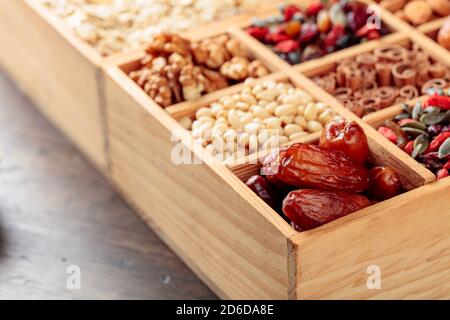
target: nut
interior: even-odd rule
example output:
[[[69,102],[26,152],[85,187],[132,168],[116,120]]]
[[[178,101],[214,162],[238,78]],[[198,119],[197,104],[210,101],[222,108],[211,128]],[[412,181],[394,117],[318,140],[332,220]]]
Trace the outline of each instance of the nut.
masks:
[[[405,15],[408,20],[413,24],[418,25],[426,22],[430,20],[432,16],[432,11],[430,6],[426,1],[422,0],[415,0],[410,2],[409,2],[405,5],[404,10]]]

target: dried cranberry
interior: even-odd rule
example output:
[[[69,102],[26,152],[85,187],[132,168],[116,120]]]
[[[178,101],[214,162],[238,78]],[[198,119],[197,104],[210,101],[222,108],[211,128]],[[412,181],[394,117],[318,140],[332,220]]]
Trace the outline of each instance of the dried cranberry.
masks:
[[[339,25],[337,25],[332,28],[332,29],[328,34],[325,39],[323,44],[325,49],[331,48],[335,47],[339,39],[345,34],[345,30],[343,26]]]
[[[314,24],[309,23],[305,23],[302,27],[302,29],[299,38],[299,43],[302,45],[310,42],[311,41],[319,34],[317,26]]]
[[[381,38],[381,34],[376,30],[371,30],[367,35],[367,39],[369,40],[373,40]]]
[[[291,20],[296,13],[301,12],[301,10],[295,5],[288,5],[283,9],[283,13],[285,21],[287,22],[291,21]]]
[[[352,31],[355,32],[365,25],[369,17],[369,13],[368,12],[367,7],[365,4],[358,2],[351,2],[349,5],[351,10],[347,15],[347,22]]]
[[[323,4],[319,1],[316,1],[312,3],[307,7],[305,14],[306,12],[306,15],[312,17],[310,16],[315,16],[324,8]]]
[[[287,40],[280,42],[275,46],[275,50],[282,53],[288,53],[296,51],[298,48],[299,50],[299,44],[297,41],[293,40]]]
[[[437,174],[437,179],[439,180],[449,177],[449,173],[448,170],[444,169],[440,169],[437,173],[436,176]]]
[[[443,168],[439,158],[438,152],[431,152],[420,156],[419,161],[420,161],[424,164],[426,168],[434,173],[436,173],[439,169]]]
[[[261,41],[263,41],[268,33],[269,33],[269,29],[266,27],[258,27],[254,26],[256,27],[251,27],[247,29],[247,33],[253,37]]]
[[[291,39],[287,34],[279,33],[270,33],[266,35],[265,39],[266,43],[270,43],[274,44],[289,40],[291,40]]]
[[[444,127],[445,126],[438,124],[434,124],[436,125],[430,125],[427,129],[428,134],[433,137],[439,135],[442,131]]]

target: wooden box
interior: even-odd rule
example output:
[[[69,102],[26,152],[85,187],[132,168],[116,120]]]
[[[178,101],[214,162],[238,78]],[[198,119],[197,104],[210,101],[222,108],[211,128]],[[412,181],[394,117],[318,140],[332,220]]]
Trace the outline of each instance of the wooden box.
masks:
[[[95,50],[72,34],[61,20],[35,0],[0,0],[0,38],[4,47],[0,52],[0,64],[10,75],[18,86],[39,108],[43,114],[47,117],[69,137],[93,162],[96,166],[102,170],[106,169],[107,163],[105,149],[105,134],[101,86],[102,71],[101,66],[102,60]]]
[[[229,22],[218,23],[213,28],[194,30],[188,34],[191,38],[205,37],[227,32],[243,43],[272,70],[272,74],[265,79],[288,81],[310,93],[316,100],[324,102],[345,118],[357,121],[364,128],[369,140],[373,164],[393,166],[401,175],[403,184],[409,191],[392,199],[382,202],[311,231],[299,233],[244,185],[243,180],[259,170],[259,163],[221,163],[194,144],[188,132],[180,127],[177,120],[218,99],[221,95],[238,92],[242,86],[238,85],[205,96],[196,101],[176,105],[163,110],[125,74],[135,68],[142,52],[125,53],[111,59],[102,59],[88,46],[75,37],[57,18],[31,0],[0,0],[0,35],[9,50],[0,50],[0,63],[12,76],[25,93],[38,104],[43,113],[65,132],[98,166],[135,210],[214,292],[225,299],[385,299],[450,298],[450,238],[446,235],[450,227],[449,178],[436,182],[434,175],[380,135],[373,127],[398,112],[396,105],[364,119],[356,117],[331,96],[313,83],[307,76],[324,72],[332,64],[344,58],[369,51],[382,43],[417,43],[436,59],[450,66],[450,54],[425,35],[436,29],[440,23],[435,21],[417,30],[381,9],[383,20],[394,32],[383,39],[352,47],[297,66],[290,66],[240,29],[249,23],[251,16],[235,17],[235,27],[229,28]],[[195,164],[178,164],[171,160],[174,147],[184,146]],[[367,282],[375,265],[381,272],[381,289],[369,289]],[[315,143],[317,134],[302,139],[308,143]]]
[[[259,164],[238,163],[222,164],[194,144],[188,132],[182,129],[177,120],[216,100],[222,95],[239,92],[240,84],[206,96],[194,102],[183,103],[164,110],[155,103],[126,74],[135,69],[142,54],[128,55],[107,66],[105,87],[110,146],[111,178],[126,199],[136,207],[141,216],[221,298],[240,299],[381,299],[450,298],[450,274],[446,271],[450,265],[450,239],[446,236],[450,226],[450,204],[446,203],[450,190],[450,179],[435,182],[435,176],[383,137],[369,125],[388,117],[387,112],[374,114],[366,122],[356,117],[300,72],[319,72],[340,59],[371,50],[382,43],[404,43],[412,40],[423,46],[425,36],[414,30],[415,36],[408,36],[410,27],[392,17],[389,25],[398,31],[383,39],[340,51],[320,59],[292,67],[277,58],[272,52],[237,28],[224,29],[242,42],[270,67],[274,73],[266,78],[289,81],[308,92],[317,100],[325,102],[343,117],[357,121],[364,129],[369,139],[372,163],[392,166],[401,174],[404,186],[410,191],[387,201],[382,202],[311,231],[298,233],[274,211],[245,186],[244,180],[259,170]],[[193,164],[177,164],[172,161],[172,151],[180,143],[191,151]],[[369,290],[367,283],[373,265],[381,269],[381,289]],[[305,138],[304,142],[314,142],[318,137],[314,134]],[[430,48],[423,48],[437,58]]]

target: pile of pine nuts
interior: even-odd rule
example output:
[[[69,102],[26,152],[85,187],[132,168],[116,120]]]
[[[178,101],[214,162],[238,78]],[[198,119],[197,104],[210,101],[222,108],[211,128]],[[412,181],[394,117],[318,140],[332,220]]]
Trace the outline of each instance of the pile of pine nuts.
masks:
[[[312,97],[302,90],[294,87],[289,83],[267,80],[259,84],[255,79],[247,79],[241,92],[230,96],[224,96],[219,101],[197,110],[194,120],[189,117],[182,118],[179,122],[181,126],[190,131],[196,143],[202,144],[208,151],[222,161],[226,161],[264,150],[278,147],[288,142],[298,140],[312,133],[320,132],[328,121],[337,117],[334,111],[323,103],[313,101]]]

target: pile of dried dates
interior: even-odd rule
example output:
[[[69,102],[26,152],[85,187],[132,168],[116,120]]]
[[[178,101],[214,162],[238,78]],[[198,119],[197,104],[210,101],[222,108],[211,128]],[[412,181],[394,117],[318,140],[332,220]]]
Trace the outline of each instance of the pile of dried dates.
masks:
[[[316,0],[303,7],[295,5],[284,5],[280,6],[281,15],[271,16],[265,19],[256,19],[246,31],[252,36],[268,46],[283,59],[291,64],[295,64],[320,57],[324,55],[365,41],[379,38],[389,32],[383,24],[380,29],[374,24],[368,23],[372,20],[380,20],[372,15],[366,4],[356,1],[344,1],[338,0],[322,1]]]
[[[369,206],[375,201],[382,201],[393,197],[402,192],[402,186],[398,175],[393,169],[385,167],[373,167],[369,169],[367,165],[369,150],[366,136],[362,128],[353,121],[335,120],[328,123],[321,136],[319,145],[312,145],[297,143],[277,150],[264,160],[261,175],[251,176],[246,183],[256,194],[275,210],[282,212],[296,230],[303,231],[312,229]]]
[[[411,105],[403,104],[404,112],[395,117],[393,120],[386,121],[384,125],[378,128],[379,132],[392,142],[396,144],[403,150],[424,165],[440,179],[447,178],[450,174],[450,90],[435,90],[425,102],[418,101],[415,105]]]

